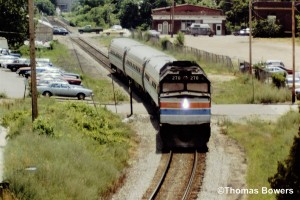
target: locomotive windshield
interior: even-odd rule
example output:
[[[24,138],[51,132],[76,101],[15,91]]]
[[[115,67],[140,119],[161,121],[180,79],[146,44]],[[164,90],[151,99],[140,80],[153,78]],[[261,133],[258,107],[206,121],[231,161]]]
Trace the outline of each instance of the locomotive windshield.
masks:
[[[181,73],[177,74],[170,74],[165,77],[162,82],[162,93],[187,91],[196,92],[208,93],[209,91],[209,82],[206,78],[206,77],[201,74],[188,74]]]

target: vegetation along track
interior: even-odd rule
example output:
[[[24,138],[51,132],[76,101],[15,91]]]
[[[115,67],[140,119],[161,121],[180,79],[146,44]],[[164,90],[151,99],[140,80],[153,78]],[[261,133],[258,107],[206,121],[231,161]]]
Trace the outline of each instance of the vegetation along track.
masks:
[[[179,152],[173,153],[171,150],[169,154],[163,154],[161,163],[160,167],[159,167],[151,185],[145,194],[143,199],[172,199],[176,200],[197,199],[197,194],[199,193],[204,173],[205,167],[205,153],[199,153],[196,151],[192,153],[190,152]],[[165,163],[164,166],[162,163]]]
[[[111,72],[109,73],[113,73],[112,68],[111,70],[109,60],[108,58],[108,54],[105,54],[107,53],[101,51],[88,42],[83,39],[79,37],[71,37],[71,40],[86,52],[92,57],[99,63],[105,67]]]

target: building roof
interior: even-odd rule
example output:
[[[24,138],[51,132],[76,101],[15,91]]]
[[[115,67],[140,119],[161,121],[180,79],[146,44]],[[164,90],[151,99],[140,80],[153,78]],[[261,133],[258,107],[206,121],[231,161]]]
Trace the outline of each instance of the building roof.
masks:
[[[207,7],[202,6],[198,6],[189,4],[180,4],[182,5],[178,5],[174,6],[174,12],[175,14],[186,15],[224,15],[223,11],[219,9],[215,9]],[[172,6],[169,6],[167,7],[152,9],[152,15],[161,15],[168,14],[171,12]]]
[[[53,27],[50,23],[46,21],[38,20],[39,23],[43,25],[47,26],[51,28],[53,28]]]

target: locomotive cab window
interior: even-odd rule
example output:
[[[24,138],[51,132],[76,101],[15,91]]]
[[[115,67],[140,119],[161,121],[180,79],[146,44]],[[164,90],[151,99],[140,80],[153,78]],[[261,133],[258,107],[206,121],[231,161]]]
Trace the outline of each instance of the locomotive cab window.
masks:
[[[187,83],[187,90],[189,91],[204,92],[206,93],[209,92],[208,85],[207,83]]]
[[[162,92],[169,92],[176,91],[180,91],[184,90],[184,83],[163,83],[162,90]]]

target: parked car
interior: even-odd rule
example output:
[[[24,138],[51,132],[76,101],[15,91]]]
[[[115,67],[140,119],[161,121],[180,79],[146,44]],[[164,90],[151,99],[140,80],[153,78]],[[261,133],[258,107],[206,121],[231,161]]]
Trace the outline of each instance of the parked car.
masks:
[[[293,77],[290,75],[288,75],[285,80],[286,81],[286,85],[290,90],[292,88],[293,84]],[[296,77],[295,78],[295,88],[300,88],[300,78]]]
[[[79,86],[80,87],[72,85],[71,85],[67,83],[51,83],[51,84],[44,86],[37,86],[37,91],[41,94],[48,97],[53,96],[75,97],[76,97],[80,100],[84,100],[86,98],[84,97],[89,97],[93,96],[93,91],[89,89]]]
[[[103,32],[103,28],[101,27],[92,27],[91,25],[87,25],[83,27],[78,29],[78,31],[80,34],[87,33],[96,32],[94,33],[99,34],[102,30]]]
[[[270,73],[280,73],[287,74],[287,72],[279,67],[277,66],[271,66],[273,65],[265,67],[265,70]]]
[[[159,32],[155,30],[149,30],[145,33],[149,34],[149,36],[159,38],[160,36],[160,32]]]
[[[235,31],[233,34],[236,36],[249,36],[250,34],[250,29],[248,28],[244,28],[246,29],[242,29],[238,31]]]
[[[189,26],[186,32],[189,34],[194,35],[192,36],[205,35],[213,36],[214,34],[214,33],[210,26],[209,25],[209,24],[193,23],[192,24],[190,27]]]
[[[293,70],[291,69],[289,69],[283,66],[279,65],[277,65],[277,66],[285,71],[289,74],[293,74]]]
[[[76,78],[71,76],[67,76],[59,73],[40,73],[42,74],[37,74],[36,80],[41,80],[47,78],[57,78],[65,80],[70,84],[76,85],[80,85],[81,84],[81,80],[80,78]]]
[[[19,68],[24,67],[29,67],[30,61],[29,59],[18,59],[16,60],[12,63],[6,65],[6,68],[11,70],[12,72],[16,72]]]
[[[130,34],[129,30],[127,29],[123,29],[122,26],[118,25],[113,25],[112,27],[103,31],[103,35],[104,34],[108,35],[106,36],[110,35],[114,35],[121,36]]]
[[[38,80],[37,82],[37,86],[46,86],[52,83],[58,83],[62,84],[62,83],[66,84],[64,83],[68,84],[68,82],[66,80],[54,78],[44,78],[46,79]]]
[[[283,62],[280,60],[268,60],[264,63],[267,65],[278,65],[285,66]]]
[[[16,58],[18,57],[7,55],[1,55],[0,58],[0,66],[4,68],[7,68],[7,65],[12,63],[19,58]]]
[[[65,29],[66,28],[61,27],[54,27],[53,30],[53,34],[56,35],[66,35],[70,33]]]

